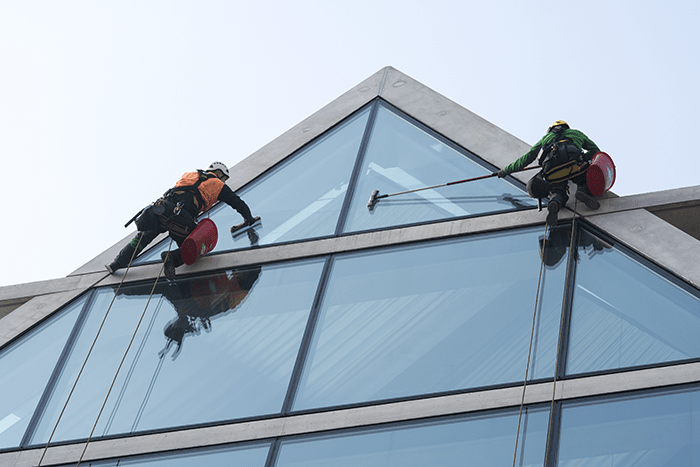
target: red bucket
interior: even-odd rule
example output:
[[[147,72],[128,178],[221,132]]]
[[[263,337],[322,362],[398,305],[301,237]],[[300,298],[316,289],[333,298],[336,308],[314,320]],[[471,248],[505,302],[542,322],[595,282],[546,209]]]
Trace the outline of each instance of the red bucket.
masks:
[[[595,196],[600,196],[611,188],[615,182],[616,174],[615,166],[612,160],[608,154],[604,152],[598,152],[591,158],[591,164],[587,171],[586,179],[587,185],[591,193]]]
[[[218,237],[218,233],[215,222],[208,218],[200,220],[197,226],[184,241],[181,247],[181,253],[184,264],[191,265],[202,256],[213,250],[217,243]]]

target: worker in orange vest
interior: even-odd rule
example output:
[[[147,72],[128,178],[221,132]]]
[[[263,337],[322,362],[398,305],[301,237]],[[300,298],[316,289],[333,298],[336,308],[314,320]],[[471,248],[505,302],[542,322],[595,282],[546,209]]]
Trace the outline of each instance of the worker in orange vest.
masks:
[[[248,206],[225,183],[229,176],[229,170],[225,164],[215,161],[205,170],[185,173],[178,182],[159,199],[134,217],[138,232],[134,238],[123,248],[111,263],[105,266],[110,274],[124,267],[161,233],[167,232],[179,247],[196,226],[196,220],[199,215],[207,211],[218,201],[226,203],[241,214],[246,224],[252,225],[255,221]],[[165,276],[170,280],[175,279],[175,269],[184,263],[179,248],[168,252],[164,252],[160,255],[164,263]]]

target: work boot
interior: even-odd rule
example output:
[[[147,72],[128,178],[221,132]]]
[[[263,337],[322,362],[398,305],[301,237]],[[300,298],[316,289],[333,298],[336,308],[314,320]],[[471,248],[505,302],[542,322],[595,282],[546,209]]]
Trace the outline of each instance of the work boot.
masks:
[[[161,258],[164,264],[163,268],[165,276],[169,281],[174,281],[176,276],[175,264],[172,256],[169,252],[165,251],[166,252],[161,253]]]
[[[588,209],[592,210],[596,210],[600,207],[600,203],[589,193],[584,189],[577,189],[575,196],[576,199],[584,203]]]
[[[550,227],[555,227],[558,222],[558,213],[560,208],[559,203],[555,200],[550,200],[547,205],[548,214],[546,218],[546,222]]]
[[[108,270],[109,274],[115,274],[113,273],[119,269],[120,269],[120,265],[114,261],[104,267]]]

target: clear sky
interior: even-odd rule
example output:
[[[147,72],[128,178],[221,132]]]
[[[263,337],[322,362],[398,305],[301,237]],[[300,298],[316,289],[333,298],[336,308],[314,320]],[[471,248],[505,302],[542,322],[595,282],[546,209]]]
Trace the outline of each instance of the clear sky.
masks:
[[[185,171],[205,167],[214,159],[233,165],[385,66],[394,67],[532,145],[554,120],[563,119],[584,132],[614,158],[619,174],[613,191],[622,196],[700,184],[700,160],[697,141],[700,97],[700,1],[590,0],[582,3],[515,0],[464,1],[364,0],[337,2],[327,0],[265,1],[198,0],[78,1],[0,0],[0,166],[4,186],[0,286],[63,277],[132,232],[122,226],[135,212],[161,195]]]

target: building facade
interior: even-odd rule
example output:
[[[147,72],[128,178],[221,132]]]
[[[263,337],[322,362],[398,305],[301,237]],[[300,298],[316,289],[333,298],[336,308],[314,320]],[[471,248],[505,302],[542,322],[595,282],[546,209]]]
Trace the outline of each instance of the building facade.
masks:
[[[545,227],[545,215],[524,190],[533,171],[380,198],[372,210],[366,205],[373,190],[386,194],[490,175],[530,149],[528,145],[393,68],[384,68],[231,169],[229,184],[262,220],[262,225],[233,236],[228,231],[241,217],[224,205],[207,214],[219,227],[216,249],[194,265],[180,268],[175,282],[163,278],[159,253],[172,247],[167,239],[155,243],[128,268],[109,277],[103,267],[125,243],[120,242],[65,278],[0,288],[0,466],[74,465],[243,465],[264,467],[322,465],[660,465],[700,465],[700,339],[700,186],[621,198],[608,192],[595,212],[570,200],[555,229]]]

